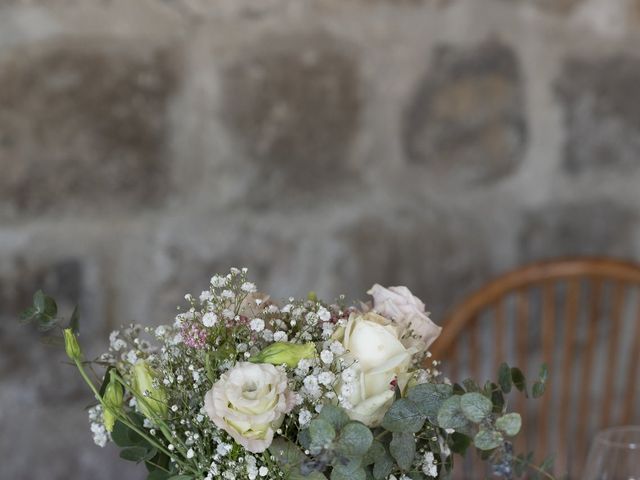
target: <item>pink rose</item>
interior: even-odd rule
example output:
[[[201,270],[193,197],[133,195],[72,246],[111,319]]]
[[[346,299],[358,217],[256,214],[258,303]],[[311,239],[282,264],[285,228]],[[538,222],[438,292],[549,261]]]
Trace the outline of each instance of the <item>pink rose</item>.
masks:
[[[400,286],[385,288],[376,283],[367,293],[373,297],[373,307],[375,311],[397,323],[405,332],[409,332],[411,336],[405,340],[407,345],[416,346],[425,351],[440,335],[442,328],[431,321],[425,309],[424,303],[412,294],[406,286]]]

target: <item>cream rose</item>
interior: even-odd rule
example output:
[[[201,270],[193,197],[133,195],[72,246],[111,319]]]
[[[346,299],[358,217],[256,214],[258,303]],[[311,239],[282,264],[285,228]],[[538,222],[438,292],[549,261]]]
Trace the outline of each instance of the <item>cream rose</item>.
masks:
[[[417,349],[405,347],[400,340],[400,329],[389,320],[372,312],[364,314],[352,314],[343,332],[342,344],[347,351],[346,360],[353,359],[355,362],[348,372],[343,373],[343,381],[340,387],[342,396],[347,400],[346,410],[350,417],[372,427],[379,425],[385,413],[393,401],[394,396],[393,381],[397,381],[403,389],[410,375],[408,371],[411,363],[411,358]]]
[[[373,308],[378,313],[393,320],[403,330],[412,335],[404,338],[403,343],[408,346],[415,346],[422,351],[427,349],[440,335],[442,328],[433,323],[426,312],[424,303],[412,294],[407,287],[401,286],[385,288],[376,283],[367,293],[373,296]]]
[[[230,434],[235,441],[249,451],[255,453],[263,452],[271,445],[275,430],[281,425],[286,413],[290,412],[294,405],[293,395],[288,389],[286,373],[269,364],[257,364],[241,362],[219,379],[205,396],[205,409],[208,415],[217,426]]]

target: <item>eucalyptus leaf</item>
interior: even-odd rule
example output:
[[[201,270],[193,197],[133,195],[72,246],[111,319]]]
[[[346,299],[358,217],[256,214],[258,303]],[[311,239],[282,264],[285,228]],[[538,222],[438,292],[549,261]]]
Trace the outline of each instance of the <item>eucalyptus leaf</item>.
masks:
[[[328,421],[318,417],[310,422],[308,431],[310,435],[312,444],[319,446],[325,446],[330,444],[336,437],[336,432],[333,426]]]
[[[465,379],[462,383],[464,387],[467,392],[480,392],[480,388],[476,382],[475,380],[468,378],[470,379]]]
[[[366,473],[364,469],[360,467],[352,470],[339,465],[333,467],[330,478],[332,480],[366,480]]]
[[[392,435],[392,439],[389,445],[389,450],[392,456],[396,461],[399,467],[404,470],[409,470],[413,463],[415,457],[416,447],[416,441],[413,433],[405,432],[394,432]]]
[[[374,440],[371,445],[369,449],[364,456],[362,460],[363,465],[370,465],[375,463],[377,459],[384,455],[386,452],[383,444],[379,440]]]
[[[282,437],[276,437],[273,441],[268,450],[285,474],[286,480],[327,480],[323,474],[317,471],[313,471],[307,475],[302,474],[300,468],[303,462],[309,460],[302,450],[294,444]]]
[[[394,464],[393,460],[389,453],[385,450],[383,455],[377,458],[374,465],[372,473],[375,480],[386,480],[393,468]]]
[[[445,400],[453,395],[453,386],[446,384],[431,384],[427,383],[417,385],[409,389],[407,396],[408,399],[414,402],[418,409],[423,415],[427,416],[432,423],[436,421],[439,408]]]
[[[373,435],[370,429],[362,423],[353,421],[347,424],[341,431],[336,443],[336,449],[341,453],[347,456],[364,456],[372,445],[373,439]]]
[[[512,376],[510,366],[506,363],[502,363],[499,368],[498,373],[498,383],[502,391],[507,394],[511,392],[512,386]]]
[[[468,393],[460,397],[460,407],[465,416],[471,421],[475,423],[479,423],[489,416],[492,412],[493,406],[492,401],[480,393],[472,392],[473,393]]]
[[[502,434],[499,432],[491,430],[480,430],[474,438],[474,443],[475,447],[481,450],[485,451],[492,450],[498,447],[502,444],[504,440]]]
[[[418,408],[416,403],[408,399],[401,399],[394,402],[384,416],[382,423],[382,427],[392,432],[416,432],[422,429],[426,417]]]
[[[503,432],[509,436],[513,436],[517,435],[521,428],[522,423],[520,414],[516,413],[508,413],[497,419],[495,423],[496,428]]]
[[[512,381],[518,390],[524,393],[524,394],[528,399],[528,394],[525,377],[523,373],[520,369],[516,367],[511,367],[511,375]]]
[[[461,396],[454,395],[443,402],[438,412],[437,419],[438,424],[441,428],[454,430],[464,432],[469,430],[470,425],[469,421],[462,411],[460,402]]]
[[[331,405],[324,405],[318,417],[329,422],[334,428],[337,431],[341,430],[350,420],[349,417],[343,409],[337,406]]]
[[[449,436],[449,440],[448,444],[452,452],[464,455],[471,444],[472,438],[468,436],[461,433],[455,432]]]
[[[538,380],[533,385],[532,390],[532,394],[533,398],[539,398],[544,395],[545,389],[546,388],[545,383],[542,382]]]

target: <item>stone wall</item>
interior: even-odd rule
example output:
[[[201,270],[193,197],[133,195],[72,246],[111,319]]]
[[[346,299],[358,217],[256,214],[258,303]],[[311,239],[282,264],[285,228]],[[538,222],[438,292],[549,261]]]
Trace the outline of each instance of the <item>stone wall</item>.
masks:
[[[374,282],[406,284],[427,300],[436,320],[455,302],[500,271],[534,259],[573,254],[598,254],[640,258],[640,53],[640,1],[629,0],[1,0],[0,9],[0,455],[2,477],[24,480],[143,478],[141,470],[114,460],[116,452],[92,446],[82,407],[91,401],[73,371],[64,366],[61,352],[37,344],[38,333],[18,326],[14,319],[38,286],[59,297],[67,311],[78,301],[82,307],[85,341],[98,353],[111,329],[128,322],[158,323],[170,320],[185,291],[199,292],[212,273],[236,264],[249,266],[260,286],[278,298],[314,289],[323,296],[360,295]]]

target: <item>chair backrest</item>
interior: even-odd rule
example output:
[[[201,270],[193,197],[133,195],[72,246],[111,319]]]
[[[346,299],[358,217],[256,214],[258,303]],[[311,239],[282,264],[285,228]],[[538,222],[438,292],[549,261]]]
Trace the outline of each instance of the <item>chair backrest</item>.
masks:
[[[596,430],[609,426],[640,422],[640,265],[604,258],[588,258],[550,261],[531,264],[505,274],[484,286],[461,303],[445,320],[443,333],[431,349],[435,358],[443,361],[443,372],[452,378],[496,379],[499,364],[503,361],[520,368],[529,379],[537,376],[540,365],[545,362],[550,370],[546,393],[542,398],[534,401],[510,395],[513,406],[523,413],[524,433],[516,442],[516,448],[522,453],[534,449],[539,460],[545,454],[556,454],[555,474],[576,478],[581,474],[589,442]],[[478,478],[468,472],[463,478]]]

